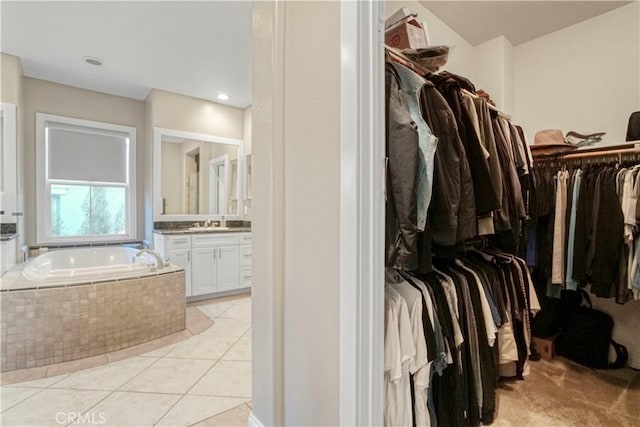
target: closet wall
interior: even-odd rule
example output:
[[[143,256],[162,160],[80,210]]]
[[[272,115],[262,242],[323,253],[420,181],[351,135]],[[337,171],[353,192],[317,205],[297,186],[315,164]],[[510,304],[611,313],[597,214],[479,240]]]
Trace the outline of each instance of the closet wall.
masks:
[[[604,142],[616,144],[624,142],[628,118],[632,112],[640,110],[640,2],[636,2],[514,47],[514,95],[516,102],[513,114],[532,138],[537,129],[558,128],[566,132],[572,130],[582,133],[607,132]]]

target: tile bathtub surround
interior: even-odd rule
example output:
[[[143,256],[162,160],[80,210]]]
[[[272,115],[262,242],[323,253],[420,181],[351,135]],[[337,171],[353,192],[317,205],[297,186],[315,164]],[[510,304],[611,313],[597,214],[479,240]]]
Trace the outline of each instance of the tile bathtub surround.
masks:
[[[184,271],[132,280],[58,288],[5,292],[0,294],[1,330],[0,371],[4,372],[53,364],[99,355],[133,346],[183,330],[185,326],[186,307],[185,298]]]

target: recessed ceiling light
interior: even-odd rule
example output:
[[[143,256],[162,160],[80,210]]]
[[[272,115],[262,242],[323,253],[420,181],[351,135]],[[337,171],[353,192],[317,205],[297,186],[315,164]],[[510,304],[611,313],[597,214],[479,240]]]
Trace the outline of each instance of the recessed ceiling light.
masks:
[[[219,93],[217,96],[218,99],[224,101],[225,101],[229,99],[229,96],[227,94],[223,93]]]
[[[101,59],[96,57],[86,56],[84,58],[83,56],[83,61],[91,65],[98,66],[99,66],[103,65],[104,61]]]

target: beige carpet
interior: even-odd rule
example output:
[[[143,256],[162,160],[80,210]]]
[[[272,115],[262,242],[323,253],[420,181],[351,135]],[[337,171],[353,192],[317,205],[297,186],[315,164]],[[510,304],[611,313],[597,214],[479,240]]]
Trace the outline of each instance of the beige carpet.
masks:
[[[596,371],[573,363],[563,358],[556,358],[550,361],[531,362],[531,372],[525,381],[504,382],[498,389],[496,426],[539,426],[543,427],[554,426],[631,426],[636,427],[640,426],[640,371],[627,368],[618,370],[606,371],[602,370]]]

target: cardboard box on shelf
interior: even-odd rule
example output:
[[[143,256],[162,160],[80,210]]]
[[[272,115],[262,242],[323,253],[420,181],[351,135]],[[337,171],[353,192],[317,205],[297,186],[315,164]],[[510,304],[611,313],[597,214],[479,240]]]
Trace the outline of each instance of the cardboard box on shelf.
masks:
[[[424,30],[421,24],[416,19],[416,15],[411,15],[405,17],[395,24],[386,29],[385,36],[385,43],[390,46],[401,49],[420,49],[428,47]]]

